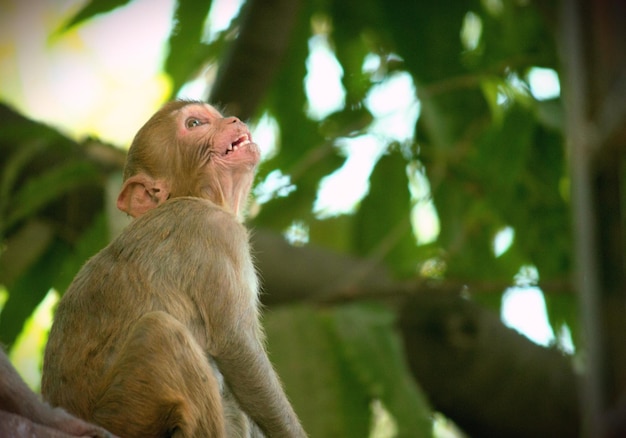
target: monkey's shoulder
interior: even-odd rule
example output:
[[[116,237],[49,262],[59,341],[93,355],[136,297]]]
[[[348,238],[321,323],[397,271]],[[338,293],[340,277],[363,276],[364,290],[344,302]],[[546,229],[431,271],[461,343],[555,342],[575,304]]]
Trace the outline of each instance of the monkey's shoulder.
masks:
[[[240,223],[234,215],[208,200],[192,197],[182,197],[169,200],[131,222],[116,240],[118,244],[126,249],[134,252],[138,250],[151,252],[160,247],[170,252],[175,250],[180,253],[198,250],[198,246],[209,246],[213,247],[225,243],[236,244],[247,244],[249,237],[248,232],[244,225]]]

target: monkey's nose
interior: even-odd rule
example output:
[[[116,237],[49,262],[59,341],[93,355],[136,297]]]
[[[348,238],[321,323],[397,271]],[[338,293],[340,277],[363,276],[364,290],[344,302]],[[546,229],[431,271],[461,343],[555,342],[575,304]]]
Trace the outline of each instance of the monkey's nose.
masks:
[[[240,121],[237,117],[233,116],[232,116],[224,119],[224,122],[228,124],[240,122]]]

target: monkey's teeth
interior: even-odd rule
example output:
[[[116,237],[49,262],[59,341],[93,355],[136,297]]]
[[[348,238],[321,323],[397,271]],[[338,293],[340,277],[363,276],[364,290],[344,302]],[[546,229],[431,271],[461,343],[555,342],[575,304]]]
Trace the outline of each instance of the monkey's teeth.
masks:
[[[250,143],[250,140],[248,135],[243,135],[229,145],[226,152],[228,155],[228,153],[236,151],[240,146],[244,146]]]

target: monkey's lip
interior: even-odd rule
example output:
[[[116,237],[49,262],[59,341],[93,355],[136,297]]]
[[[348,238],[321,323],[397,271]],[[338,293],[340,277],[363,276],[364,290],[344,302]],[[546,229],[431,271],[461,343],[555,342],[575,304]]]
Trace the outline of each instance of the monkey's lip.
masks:
[[[236,139],[236,140],[230,143],[224,155],[228,155],[228,154],[236,151],[240,148],[245,146],[251,143],[251,139],[249,134],[244,134],[240,136]]]

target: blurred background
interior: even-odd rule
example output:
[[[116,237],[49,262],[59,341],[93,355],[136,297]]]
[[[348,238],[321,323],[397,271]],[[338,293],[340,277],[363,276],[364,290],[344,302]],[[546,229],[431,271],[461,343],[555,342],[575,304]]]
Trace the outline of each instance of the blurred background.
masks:
[[[114,208],[126,151],[136,131],[164,102],[176,98],[204,100],[247,122],[263,157],[247,212],[262,286],[270,356],[310,437],[619,436],[626,418],[622,406],[626,380],[623,207],[626,94],[626,7],[619,1],[427,0],[48,0],[0,0],[0,341],[31,388],[39,390],[42,351],[58,300],[86,259],[102,249],[129,221]]]

